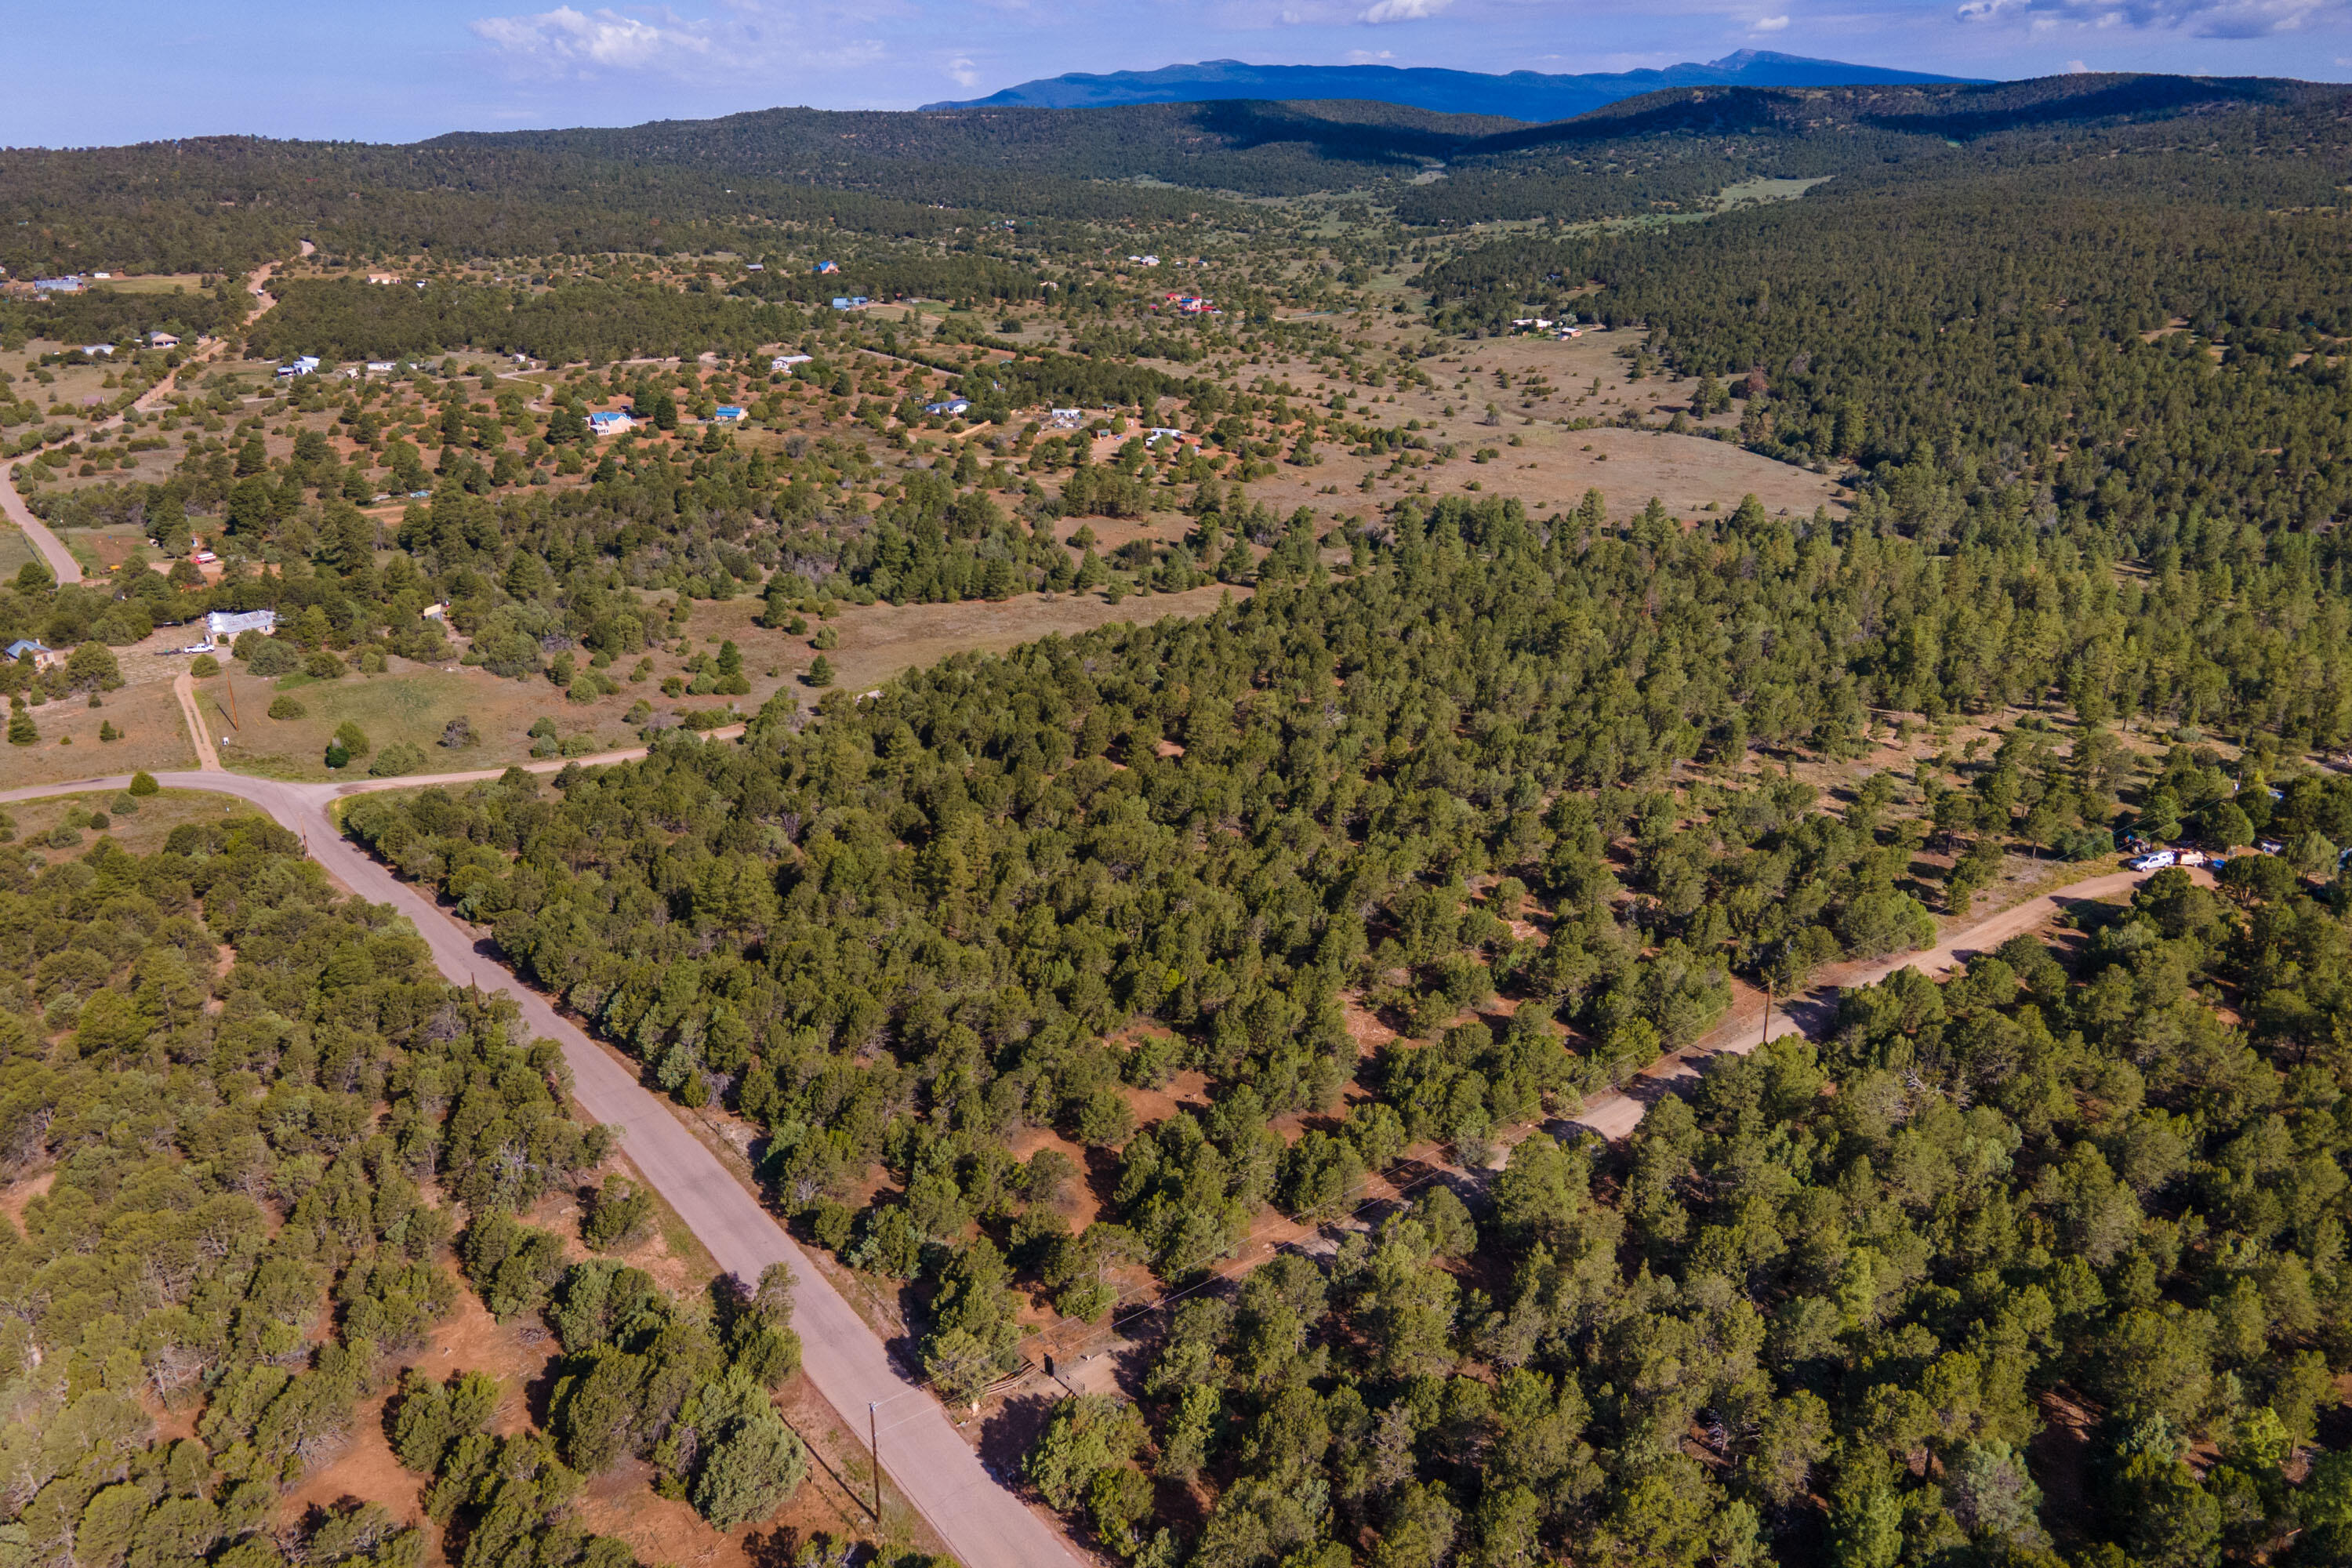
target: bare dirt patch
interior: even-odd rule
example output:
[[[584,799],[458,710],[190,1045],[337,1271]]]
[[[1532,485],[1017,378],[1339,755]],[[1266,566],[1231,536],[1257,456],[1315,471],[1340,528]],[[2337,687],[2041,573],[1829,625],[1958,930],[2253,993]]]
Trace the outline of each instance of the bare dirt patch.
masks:
[[[423,1523],[422,1479],[403,1468],[390,1448],[383,1415],[404,1365],[416,1365],[439,1379],[461,1371],[482,1372],[499,1380],[503,1396],[489,1424],[492,1432],[508,1436],[529,1428],[531,1416],[530,1389],[542,1381],[558,1344],[535,1316],[503,1324],[489,1315],[471,1290],[460,1288],[456,1307],[423,1348],[386,1370],[382,1389],[358,1405],[341,1452],[281,1499],[278,1519],[290,1527],[310,1508],[330,1506],[348,1499],[378,1503],[406,1523]],[[427,1529],[438,1562],[438,1529]]]
[[[0,1212],[21,1232],[24,1227],[24,1212],[30,1202],[49,1191],[55,1181],[56,1172],[52,1169],[11,1184],[0,1190]]]

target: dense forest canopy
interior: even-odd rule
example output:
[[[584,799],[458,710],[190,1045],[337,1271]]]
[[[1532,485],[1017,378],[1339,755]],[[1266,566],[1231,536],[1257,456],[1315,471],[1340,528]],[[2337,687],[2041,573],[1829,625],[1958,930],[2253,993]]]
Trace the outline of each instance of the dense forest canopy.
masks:
[[[778,1196],[852,1262],[936,1290],[925,1356],[943,1387],[975,1386],[1011,1363],[1009,1281],[1029,1272],[1072,1310],[1098,1310],[1103,1260],[1141,1257],[1171,1286],[1198,1279],[1237,1245],[1263,1204],[1328,1217],[1411,1140],[1475,1148],[1703,1029],[1722,1008],[1727,966],[1788,984],[1814,963],[1910,947],[1929,925],[1903,828],[1877,821],[1895,780],[1838,818],[1789,782],[1660,788],[1681,760],[1738,759],[1763,729],[1835,752],[1869,708],[2055,700],[2067,655],[2025,631],[2170,615],[2167,595],[2117,601],[2106,569],[2038,551],[2032,531],[1961,546],[1931,567],[1907,542],[1752,514],[1685,532],[1659,516],[1628,533],[1452,501],[1396,513],[1376,569],[1349,583],[1274,586],[1214,616],[954,661],[814,720],[772,709],[740,747],[667,742],[646,763],[567,778],[560,802],[496,785],[362,803],[351,831],[495,931],[503,951],[690,1102],[724,1099],[766,1128]],[[1142,1483],[1105,1478],[1149,1447],[1162,1478],[1214,1482],[1192,1562],[1267,1564],[1323,1540],[1376,1547],[1373,1562],[1442,1562],[1449,1542],[1499,1556],[1597,1540],[1605,1558],[1743,1561],[1768,1543],[1803,1558],[1822,1530],[1867,1534],[1870,1563],[1961,1547],[2033,1553],[2059,1529],[2154,1562],[2268,1537],[2290,1510],[2283,1456],[2315,1431],[2344,1181],[2331,1159],[2295,1165],[2287,1105],[2336,1091],[2304,1063],[2347,999],[2342,920],[2276,861],[2222,900],[2170,880],[2153,884],[2079,982],[2027,940],[1942,992],[1922,980],[1857,996],[1822,1058],[1795,1045],[1712,1077],[1692,1110],[1668,1099],[1621,1155],[1522,1142],[1477,1221],[1433,1196],[1321,1266],[1288,1258],[1178,1313],[1147,1388],[1149,1422],[1083,1401],[1055,1419],[1030,1475],[1122,1550],[1175,1562]],[[2119,759],[2095,726],[2025,727],[1961,791],[1929,783],[1934,823],[1990,849],[2111,820]],[[2040,1392],[2063,1385],[2113,1411],[2113,1513],[2078,1523],[2043,1518],[2021,1462]],[[1034,1218],[1003,1140],[1036,1122],[1119,1151],[1114,1213],[1075,1239]],[[2260,1136],[2314,1195],[2230,1219],[2207,1182]],[[1192,1067],[1220,1086],[1213,1109],[1135,1130],[1119,1090]],[[2352,792],[2315,776],[2284,792],[2265,831],[2352,833]],[[2204,973],[2243,977],[2250,1031],[2232,1035],[2182,983]],[[1409,1037],[1360,1062],[1341,1007],[1355,996],[1401,1020]],[[2239,809],[2182,747],[2160,793]],[[2179,1459],[2191,1441],[2221,1442],[2231,1468],[2201,1482]],[[1997,603],[2010,630],[1990,643],[1948,617]],[[1331,1118],[1286,1147],[1266,1119],[1299,1110]],[[897,1183],[860,1210],[845,1201],[877,1161]],[[1913,607],[1955,634],[1931,666],[1906,663],[1933,636]],[[1958,856],[1945,897],[1965,900],[1974,854]]]
[[[438,1258],[461,1203],[477,1230],[582,1177],[610,1152],[610,1134],[567,1119],[555,1047],[518,1037],[512,1005],[458,992],[433,972],[422,941],[384,910],[336,895],[291,833],[255,818],[217,818],[173,828],[161,852],[135,858],[109,838],[53,864],[13,843],[0,864],[0,925],[10,979],[0,999],[0,1155],[9,1174],[46,1166],[56,1180],[0,1232],[9,1509],[21,1561],[100,1556],[268,1568],[289,1560],[415,1568],[425,1542],[378,1505],[337,1504],[286,1534],[277,1529],[278,1497],[347,1441],[356,1402],[390,1385],[454,1305],[458,1286]],[[467,1563],[502,1562],[500,1540],[545,1521],[512,1490],[477,1514],[462,1489],[450,1495],[479,1526]],[[538,1568],[629,1568],[631,1553],[568,1525],[547,1535]],[[149,1402],[193,1421],[194,1436],[161,1440]],[[85,830],[68,824],[47,835],[42,850],[73,847]],[[142,797],[123,794],[110,815],[134,817]]]

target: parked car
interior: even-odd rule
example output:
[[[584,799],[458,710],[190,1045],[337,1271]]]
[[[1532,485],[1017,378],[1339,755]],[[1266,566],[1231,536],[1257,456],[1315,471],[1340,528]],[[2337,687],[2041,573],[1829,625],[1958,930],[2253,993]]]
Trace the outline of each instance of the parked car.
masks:
[[[2174,851],[2168,849],[2157,851],[2138,857],[2127,862],[2127,868],[2133,870],[2145,872],[2171,868],[2178,863],[2179,858]]]

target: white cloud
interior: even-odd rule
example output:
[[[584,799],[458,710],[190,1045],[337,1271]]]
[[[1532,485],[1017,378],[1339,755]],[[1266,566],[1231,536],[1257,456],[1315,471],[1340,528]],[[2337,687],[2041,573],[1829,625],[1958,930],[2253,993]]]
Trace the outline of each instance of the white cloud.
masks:
[[[1750,25],[1750,31],[1756,33],[1769,33],[1785,30],[1790,25],[1790,17],[1786,15],[1760,18]]]
[[[1453,0],[1380,0],[1361,14],[1360,19],[1364,22],[1373,24],[1424,19],[1434,16],[1447,9]]]
[[[2173,31],[2200,37],[2251,38],[2299,30],[2316,23],[2335,22],[2352,15],[2352,0],[1964,0],[1954,14],[1962,22],[1994,22],[2015,13],[2039,32],[2063,24]]]
[[[947,63],[946,74],[963,87],[969,89],[975,86],[981,77],[974,61],[968,58],[959,57]]]
[[[859,0],[863,8],[853,12],[847,0],[805,0],[787,28],[777,25],[760,0],[720,0],[730,17],[686,18],[664,7],[648,7],[640,15],[604,7],[587,14],[567,5],[539,14],[482,18],[470,24],[471,32],[517,77],[584,80],[619,75],[669,76],[700,82],[719,76],[745,79],[794,78],[812,69],[837,70],[875,63],[888,53],[880,39],[856,36],[883,15],[904,11],[907,0]]]
[[[1393,52],[1386,49],[1372,51],[1359,48],[1348,51],[1345,57],[1346,63],[1360,65],[1371,64],[1393,58]]]
[[[604,69],[627,71],[672,70],[708,61],[712,49],[706,26],[664,18],[667,26],[604,8],[588,15],[563,5],[551,11],[528,16],[483,18],[470,25],[473,33],[514,65],[552,74],[576,74]]]
[[[2082,59],[2073,59],[2066,62],[2063,69],[2066,74],[2088,74],[2091,68]]]

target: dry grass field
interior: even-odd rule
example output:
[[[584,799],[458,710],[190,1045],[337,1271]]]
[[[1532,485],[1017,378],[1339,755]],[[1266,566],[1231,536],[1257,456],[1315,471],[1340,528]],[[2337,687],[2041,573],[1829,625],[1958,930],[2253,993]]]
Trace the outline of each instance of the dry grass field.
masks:
[[[572,704],[543,680],[509,681],[473,668],[415,665],[395,658],[387,673],[321,680],[298,675],[273,680],[256,679],[236,664],[197,688],[206,718],[212,722],[225,768],[281,778],[313,780],[363,776],[370,763],[395,742],[421,747],[427,759],[423,771],[500,767],[528,759],[532,742],[527,730],[542,714],[555,722],[561,735],[589,737],[597,751],[635,744],[634,734],[620,722],[629,699],[609,699],[585,707]],[[346,721],[359,726],[372,747],[340,774],[322,761],[330,740]],[[438,743],[451,720],[466,716],[478,740],[472,747],[445,748]],[[299,718],[272,719],[269,709],[282,698],[301,708]],[[233,683],[237,723],[232,727],[221,719]]]
[[[0,749],[0,785],[16,786],[63,782],[145,769],[152,772],[192,768],[197,763],[179,708],[168,683],[136,683],[101,695],[102,708],[91,709],[79,697],[46,703],[30,710],[40,736],[37,744]],[[113,742],[100,741],[100,724],[110,721],[125,737]]]
[[[267,681],[232,661],[222,675],[196,683],[200,707],[231,770],[306,781],[356,776],[388,745],[404,742],[426,752],[425,772],[501,767],[531,755],[530,726],[544,716],[576,750],[615,750],[641,743],[625,715],[641,700],[658,713],[732,706],[748,717],[778,691],[789,691],[801,706],[814,706],[824,693],[803,680],[816,654],[810,643],[821,626],[831,625],[839,645],[826,654],[839,689],[859,693],[905,671],[968,650],[1001,651],[1047,635],[1078,633],[1102,625],[1206,614],[1228,593],[1245,598],[1248,591],[1210,586],[1174,595],[1130,595],[1114,606],[1099,594],[1024,595],[1001,602],[841,607],[829,623],[812,618],[808,634],[794,637],[754,624],[762,602],[751,598],[695,605],[685,654],[675,642],[650,653],[655,670],[639,682],[626,679],[635,661],[625,658],[611,669],[623,689],[589,703],[574,703],[542,679],[512,680],[458,665],[419,665],[394,658],[386,673],[318,679],[298,675]],[[739,645],[751,691],[747,695],[666,697],[659,687],[695,654],[712,654],[730,639]],[[324,766],[325,747],[339,725],[359,724],[373,750],[340,774]],[[444,748],[438,743],[448,722],[465,715],[478,740],[469,748]],[[299,718],[271,719],[268,709],[282,697],[302,707]],[[41,776],[79,777],[71,769]]]
[[[115,372],[104,363],[78,365],[39,366],[40,357],[80,346],[36,338],[16,352],[0,352],[0,371],[12,378],[6,391],[35,405],[47,423],[54,424],[79,416],[79,412],[109,400],[114,393],[104,384]],[[76,412],[66,414],[51,413],[58,405]]]
[[[1344,446],[1319,445],[1320,463],[1306,469],[1287,464],[1247,487],[1250,496],[1285,513],[1302,504],[1333,516],[1369,517],[1407,494],[1476,493],[1517,498],[1538,516],[1576,506],[1589,488],[1601,489],[1612,520],[1638,513],[1654,496],[1680,518],[1734,508],[1751,492],[1770,510],[1809,515],[1819,505],[1842,512],[1847,493],[1833,477],[1771,460],[1706,435],[1669,433],[1663,424],[1689,405],[1698,383],[1654,374],[1633,380],[1633,361],[1643,333],[1594,331],[1565,342],[1543,334],[1445,344],[1446,352],[1422,362],[1432,387],[1346,388],[1303,362],[1276,358],[1242,367],[1241,383],[1287,383],[1318,405],[1343,388],[1361,417],[1391,426],[1418,419],[1432,447],[1454,447],[1451,460],[1418,453],[1418,464],[1392,473],[1388,458],[1351,458]],[[1736,413],[1690,422],[1701,429],[1736,426]],[[1630,407],[1652,428],[1627,429],[1613,425]],[[1583,419],[1602,422],[1601,427],[1575,431],[1566,426]],[[1496,455],[1481,464],[1475,454],[1488,447]],[[1360,488],[1368,472],[1376,477],[1370,491]]]

